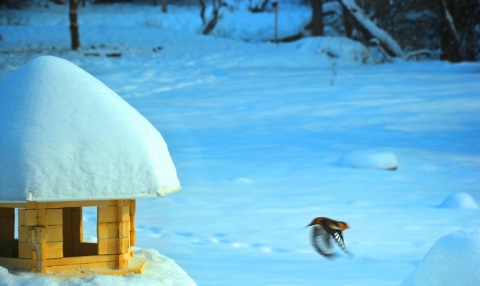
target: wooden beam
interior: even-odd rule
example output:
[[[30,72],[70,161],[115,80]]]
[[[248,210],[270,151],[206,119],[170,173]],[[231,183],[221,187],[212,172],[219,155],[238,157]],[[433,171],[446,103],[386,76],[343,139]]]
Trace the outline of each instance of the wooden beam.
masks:
[[[133,259],[129,261],[128,268],[124,269],[120,269],[116,266],[111,268],[95,268],[94,266],[98,267],[98,265],[88,264],[82,264],[82,269],[73,268],[69,269],[66,267],[68,269],[61,269],[60,266],[56,266],[48,267],[47,273],[51,273],[57,277],[66,277],[64,278],[73,277],[85,276],[96,275],[122,275],[139,274],[144,273],[144,269],[146,264],[146,260],[137,259]]]
[[[94,200],[90,201],[70,201],[50,202],[46,202],[46,208],[56,208],[73,207],[77,207],[98,206],[115,206],[116,204],[116,200]]]
[[[0,258],[0,265],[8,265],[19,268],[24,269],[30,270],[36,267],[36,266],[35,262],[30,259],[13,258],[1,257]]]
[[[51,266],[68,265],[88,264],[89,263],[98,262],[113,261],[117,260],[117,255],[95,255],[93,256],[84,256],[70,257],[53,259],[49,259],[47,262],[47,267]]]
[[[117,211],[118,207],[116,206],[110,206],[106,207],[98,207],[98,223],[105,222],[117,222],[118,220],[118,216]]]
[[[136,208],[136,201],[134,200],[130,200],[130,245],[133,246],[136,244],[135,220]]]
[[[4,203],[0,203],[0,207],[5,208],[24,208],[26,207],[26,203],[8,203],[2,202]]]

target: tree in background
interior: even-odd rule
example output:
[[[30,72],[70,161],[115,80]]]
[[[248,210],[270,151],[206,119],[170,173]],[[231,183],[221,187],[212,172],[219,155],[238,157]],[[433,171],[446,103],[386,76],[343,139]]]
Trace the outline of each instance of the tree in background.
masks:
[[[80,47],[79,31],[78,22],[78,7],[81,2],[81,0],[69,0],[69,17],[70,23],[71,45],[71,49],[74,50],[78,50]]]
[[[323,1],[321,0],[311,0],[312,14],[312,18],[310,26],[311,30],[311,35],[314,36],[320,36],[324,35],[323,11]]]
[[[440,8],[441,32],[441,48],[440,59],[454,62],[467,61],[473,61],[480,50],[478,46],[479,34],[475,27],[480,28],[480,2],[476,0],[438,0]]]

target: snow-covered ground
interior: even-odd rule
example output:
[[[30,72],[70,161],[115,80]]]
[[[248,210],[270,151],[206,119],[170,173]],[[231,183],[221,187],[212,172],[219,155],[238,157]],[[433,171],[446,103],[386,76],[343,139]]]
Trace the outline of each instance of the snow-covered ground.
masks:
[[[152,248],[172,259],[200,285],[399,285],[409,276],[438,239],[461,229],[480,226],[480,211],[468,201],[480,202],[480,63],[406,62],[378,65],[360,65],[368,55],[360,46],[345,39],[317,38],[286,44],[261,43],[262,36],[246,44],[239,35],[262,35],[273,26],[273,12],[256,15],[249,25],[232,21],[221,22],[225,31],[235,31],[235,37],[224,31],[222,37],[199,35],[200,20],[198,7],[169,7],[169,14],[159,14],[159,7],[115,5],[111,6],[90,6],[80,11],[81,52],[69,52],[68,16],[66,7],[15,12],[24,26],[0,25],[0,81],[4,80],[19,67],[38,55],[49,54],[70,60],[102,81],[138,110],[163,134],[178,172],[182,190],[165,198],[139,201],[137,215],[137,246]],[[332,261],[320,257],[310,245],[307,225],[315,216],[325,216],[346,222],[352,227],[344,232],[345,244],[354,257],[342,256]],[[309,10],[292,6],[280,12],[280,26],[304,25]],[[354,168],[342,163],[353,151],[355,161],[362,157],[367,168]],[[376,167],[379,157],[383,161],[395,158],[397,169],[393,172]],[[466,203],[444,203],[447,198],[458,193],[453,197]],[[104,55],[119,51],[122,57],[112,58]],[[335,58],[326,57],[333,45]],[[93,218],[92,213],[85,218],[87,226]],[[377,157],[369,158],[373,149]]]

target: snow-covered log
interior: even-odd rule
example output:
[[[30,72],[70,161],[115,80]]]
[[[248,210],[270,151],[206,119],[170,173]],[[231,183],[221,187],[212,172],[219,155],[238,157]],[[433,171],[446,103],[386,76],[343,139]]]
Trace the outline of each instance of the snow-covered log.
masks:
[[[373,22],[371,21],[365,13],[362,8],[357,5],[354,0],[338,0],[344,11],[348,13],[350,17],[353,21],[354,26],[362,32],[366,34],[370,38],[374,38],[378,39],[380,45],[390,56],[403,58],[404,54],[399,44],[384,30],[379,27]]]

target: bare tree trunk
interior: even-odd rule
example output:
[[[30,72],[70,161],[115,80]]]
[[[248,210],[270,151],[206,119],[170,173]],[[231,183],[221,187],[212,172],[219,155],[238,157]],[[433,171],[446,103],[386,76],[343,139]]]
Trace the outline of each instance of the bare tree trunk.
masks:
[[[206,21],[205,17],[205,13],[206,7],[205,0],[199,0],[200,5],[201,7],[200,16],[202,20],[202,24],[205,25]]]
[[[221,8],[221,4],[219,1],[218,5],[216,0],[213,0],[213,7],[212,18],[207,24],[202,33],[204,34],[202,35],[208,35],[215,27],[218,21],[218,17],[220,8]]]
[[[71,45],[71,49],[74,50],[78,50],[80,47],[79,31],[78,22],[78,14],[77,10],[79,2],[76,1],[78,0],[69,0],[69,17],[70,23]]]
[[[348,38],[352,38],[353,36],[353,22],[352,18],[349,13],[347,8],[343,5],[341,5],[342,9],[343,16],[344,22],[345,33]]]
[[[440,4],[441,35],[441,52],[440,59],[449,61],[454,62],[459,62],[462,60],[460,52],[459,36],[452,16],[454,8],[454,4],[452,0],[439,0]]]
[[[324,35],[323,13],[323,0],[311,0],[312,12],[311,32],[312,36],[320,36]]]
[[[162,0],[162,13],[167,13],[167,0]]]

